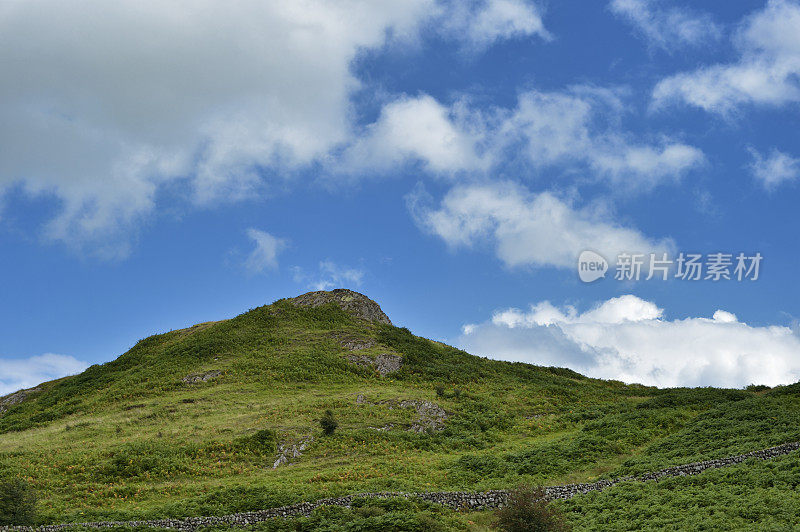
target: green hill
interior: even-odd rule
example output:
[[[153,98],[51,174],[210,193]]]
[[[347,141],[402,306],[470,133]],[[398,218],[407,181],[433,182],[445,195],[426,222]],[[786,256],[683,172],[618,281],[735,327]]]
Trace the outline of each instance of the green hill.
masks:
[[[375,303],[355,291],[335,290],[281,300],[224,321],[205,323],[143,339],[115,361],[91,367],[81,374],[45,383],[26,394],[0,398],[0,476],[26,478],[39,493],[38,514],[41,523],[227,514],[358,492],[395,491],[483,490],[512,487],[521,483],[549,485],[645,472],[667,466],[737,454],[800,439],[800,389],[797,385],[767,389],[662,389],[587,378],[570,370],[483,359],[394,326]],[[723,472],[705,473],[693,479],[675,479],[668,490],[655,483],[619,487],[559,504],[577,529],[626,528],[625,523],[638,523],[638,528],[680,512],[695,495],[699,501],[690,517],[712,528],[728,515],[733,529],[763,522],[779,528],[798,524],[800,471],[795,454],[729,477]],[[411,507],[394,510],[414,521],[419,514],[443,527],[482,530],[491,517]],[[329,409],[339,425],[332,435],[323,435],[319,421]],[[739,515],[749,505],[774,511]],[[737,504],[718,504],[736,498]]]

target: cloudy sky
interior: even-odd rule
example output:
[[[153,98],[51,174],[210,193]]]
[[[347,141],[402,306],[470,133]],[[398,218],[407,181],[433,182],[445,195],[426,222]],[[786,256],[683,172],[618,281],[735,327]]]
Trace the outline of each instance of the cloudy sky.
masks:
[[[785,0],[694,3],[669,0],[545,1],[509,0],[303,1],[102,1],[6,0],[0,4],[0,324],[0,394],[113,359],[143,336],[223,317],[308,290],[350,286],[379,301],[396,324],[494,358],[570,367],[589,375],[666,386],[777,384],[800,380],[798,205],[800,168],[800,2]],[[622,254],[731,254],[731,279],[680,279],[674,267],[663,278],[614,280],[617,258]],[[586,285],[577,276],[577,256],[586,249],[599,253],[611,263],[606,277]],[[736,279],[733,268],[738,255],[763,257],[757,278]]]

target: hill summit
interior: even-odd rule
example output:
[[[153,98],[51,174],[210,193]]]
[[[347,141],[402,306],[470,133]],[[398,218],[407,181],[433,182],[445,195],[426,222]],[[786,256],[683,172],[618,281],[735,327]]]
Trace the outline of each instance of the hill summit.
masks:
[[[392,325],[391,321],[376,302],[361,293],[346,289],[336,289],[329,291],[313,291],[287,300],[299,307],[318,307],[329,303],[333,303],[352,315],[370,321],[374,321],[388,325]]]

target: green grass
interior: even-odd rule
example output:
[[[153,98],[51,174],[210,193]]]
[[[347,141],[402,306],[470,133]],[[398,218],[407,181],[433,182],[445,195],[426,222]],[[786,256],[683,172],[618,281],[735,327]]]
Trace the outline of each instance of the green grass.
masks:
[[[733,467],[707,471],[698,476],[670,478],[659,482],[626,483],[605,491],[588,494],[560,504],[576,530],[742,530],[797,530],[800,526],[800,461],[796,454],[767,461],[750,461]]]
[[[0,475],[29,479],[39,494],[40,523],[214,515],[258,509],[343,494],[372,491],[477,490],[512,487],[520,483],[547,484],[589,480],[744,452],[800,438],[800,392],[795,385],[772,390],[660,389],[587,378],[569,370],[487,360],[411,334],[409,330],[358,320],[333,305],[299,309],[286,300],[229,319],[145,338],[112,363],[93,366],[80,375],[44,384],[42,391],[0,417]],[[486,529],[479,517],[417,507],[373,512],[381,515],[331,514],[331,531],[349,520],[421,519],[451,528]],[[344,336],[371,338],[378,343],[363,354],[394,353],[404,356],[403,370],[386,377],[348,363],[337,338]],[[406,430],[416,416],[414,408],[399,408],[396,402],[405,399],[433,401],[450,415],[443,432],[417,434]],[[291,465],[272,470],[277,444],[297,442],[310,436],[315,438],[303,456]],[[324,437],[318,420],[330,408],[339,424],[334,434]],[[186,384],[184,376],[219,370],[222,376],[204,383]],[[591,499],[613,511],[626,512],[609,492]],[[655,497],[663,483],[649,487],[620,487],[620,493],[640,489]],[[669,494],[660,496],[659,504],[669,505]],[[385,431],[373,430],[390,424],[395,428]]]

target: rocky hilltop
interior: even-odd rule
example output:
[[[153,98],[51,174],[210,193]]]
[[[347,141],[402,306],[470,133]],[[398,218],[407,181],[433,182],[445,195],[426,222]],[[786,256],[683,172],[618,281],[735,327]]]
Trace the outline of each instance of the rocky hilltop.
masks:
[[[335,289],[330,291],[316,291],[307,293],[287,300],[295,305],[301,307],[316,307],[330,303],[334,303],[340,307],[345,311],[361,319],[383,323],[388,325],[392,325],[391,321],[376,302],[362,294],[348,289]]]

